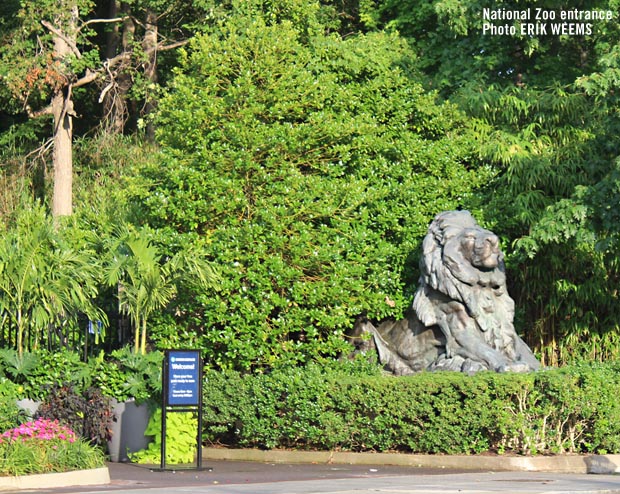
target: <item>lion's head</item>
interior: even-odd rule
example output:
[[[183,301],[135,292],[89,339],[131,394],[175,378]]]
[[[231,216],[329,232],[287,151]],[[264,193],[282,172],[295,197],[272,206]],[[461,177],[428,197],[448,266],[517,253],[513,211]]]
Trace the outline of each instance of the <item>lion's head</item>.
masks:
[[[428,232],[423,242],[423,254],[420,260],[420,275],[419,286],[414,299],[413,307],[419,319],[428,327],[440,323],[446,305],[455,302],[461,305],[474,325],[483,333],[489,344],[496,348],[509,346],[514,330],[514,303],[507,293],[504,259],[499,247],[499,240],[495,234],[479,226],[469,211],[447,211],[437,215],[429,227]]]
[[[463,300],[463,284],[470,286],[481,285],[500,289],[505,286],[505,268],[503,255],[499,248],[499,239],[495,234],[479,226],[476,221],[468,211],[449,211],[438,214],[429,227],[423,243],[423,254],[420,260],[421,282],[428,285],[453,299]]]
[[[468,261],[473,266],[482,270],[488,270],[498,268],[502,259],[502,255],[499,249],[499,241],[497,236],[491,232],[480,228],[465,228],[457,234],[458,249],[464,260]],[[455,240],[449,240],[450,243]]]

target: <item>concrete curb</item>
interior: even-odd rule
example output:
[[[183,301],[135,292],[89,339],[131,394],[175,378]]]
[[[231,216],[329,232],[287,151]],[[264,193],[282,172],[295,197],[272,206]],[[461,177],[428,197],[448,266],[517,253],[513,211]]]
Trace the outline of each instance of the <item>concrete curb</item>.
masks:
[[[359,453],[320,451],[319,452],[274,450],[203,448],[203,459],[241,461],[252,461],[272,463],[318,463],[372,465],[389,465],[434,468],[447,468],[468,470],[548,472],[563,473],[586,473],[607,474],[620,473],[620,455],[579,455],[524,457],[508,456],[424,455],[389,453]]]
[[[0,477],[0,491],[6,491],[13,492],[17,489],[29,489],[52,488],[75,486],[97,485],[110,484],[110,477],[108,467],[94,469],[74,471],[62,473],[54,473],[7,477]]]

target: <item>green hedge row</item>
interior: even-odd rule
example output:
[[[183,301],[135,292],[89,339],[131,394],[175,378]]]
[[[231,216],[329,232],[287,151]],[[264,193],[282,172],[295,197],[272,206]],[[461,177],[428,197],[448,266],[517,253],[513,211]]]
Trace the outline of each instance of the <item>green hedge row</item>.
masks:
[[[327,367],[314,365],[259,375],[209,371],[205,373],[204,412],[204,439],[210,442],[240,447],[316,449],[359,451],[397,451],[419,453],[465,454],[486,452],[530,454],[581,452],[620,453],[620,364],[574,366],[528,374],[481,373],[471,376],[455,373],[425,373],[408,377],[387,376],[366,366],[362,369],[340,364]]]

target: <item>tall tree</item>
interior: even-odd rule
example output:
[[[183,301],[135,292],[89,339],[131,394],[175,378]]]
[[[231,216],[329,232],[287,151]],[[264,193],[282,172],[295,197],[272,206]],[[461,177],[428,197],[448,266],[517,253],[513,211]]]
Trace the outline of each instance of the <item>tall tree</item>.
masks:
[[[184,236],[205,238],[205,249],[223,271],[222,289],[216,293],[194,293],[179,312],[192,315],[185,320],[216,364],[249,369],[301,362],[336,354],[346,346],[343,333],[361,313],[374,319],[401,315],[410,302],[406,286],[415,276],[416,262],[409,258],[437,210],[458,207],[487,174],[470,161],[471,143],[467,124],[452,104],[441,105],[417,83],[411,67],[413,54],[399,36],[376,33],[344,38],[324,28],[319,2],[292,0],[272,2],[236,0],[228,17],[182,50],[181,64],[157,108],[158,139],[163,153],[135,176],[142,187],[129,187],[139,194],[140,216],[154,226],[172,228]]]
[[[109,128],[116,132],[122,132],[127,116],[128,95],[134,80],[142,80],[146,112],[152,111],[154,104],[153,87],[157,81],[157,54],[185,44],[187,31],[180,29],[179,38],[162,37],[158,36],[158,23],[161,16],[175,11],[175,1],[155,0],[142,2],[126,1],[119,5],[113,0],[102,18],[96,17],[96,6],[94,0],[25,0],[20,4],[13,2],[2,7],[0,22],[0,99],[5,105],[6,111],[34,118],[52,117],[51,125],[54,178],[52,210],[54,216],[66,216],[72,214],[73,142],[74,119],[80,112],[76,107],[76,91],[96,80],[102,89],[98,99],[103,102]],[[105,26],[110,32],[106,39],[108,43],[106,51],[96,44],[100,39],[94,29],[98,26]],[[140,38],[136,39],[137,26],[141,26]],[[157,15],[157,9],[165,13]]]
[[[49,1],[25,1],[13,12],[14,18],[10,30],[5,30],[0,48],[0,89],[4,98],[15,100],[12,110],[24,112],[31,118],[52,115],[52,131],[54,180],[52,210],[54,216],[66,216],[72,213],[72,196],[73,162],[72,149],[74,109],[74,91],[96,79],[99,75],[100,65],[97,51],[91,41],[93,33],[91,26],[96,23],[109,21],[96,19],[86,20],[84,16],[92,10],[93,2],[89,0],[63,0],[59,2]]]

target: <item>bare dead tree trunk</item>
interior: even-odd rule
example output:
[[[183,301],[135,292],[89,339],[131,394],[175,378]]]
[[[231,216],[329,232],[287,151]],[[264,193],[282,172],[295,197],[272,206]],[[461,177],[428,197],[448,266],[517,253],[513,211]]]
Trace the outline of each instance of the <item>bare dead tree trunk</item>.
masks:
[[[72,117],[74,113],[73,109],[72,90],[69,81],[64,85],[58,85],[53,94],[51,104],[54,125],[53,140],[53,155],[54,181],[52,207],[53,217],[66,216],[72,215]],[[73,8],[68,32],[54,33],[54,57],[60,68],[62,63],[72,52],[72,48],[69,43],[73,41],[75,46],[74,35],[78,13],[77,8]]]
[[[151,10],[147,8],[146,15],[145,32],[143,40],[143,50],[148,56],[144,69],[144,75],[150,87],[154,86],[157,82],[157,58],[158,36],[158,16]],[[155,129],[153,123],[149,117],[155,109],[156,102],[153,96],[147,87],[146,97],[144,111],[146,123],[146,137],[149,142],[155,142]]]
[[[70,95],[67,96],[63,90],[57,90],[52,99],[52,111],[54,119],[53,154],[54,178],[52,213],[54,217],[63,216],[68,216],[72,214],[72,116],[67,110],[67,103],[71,103]]]

